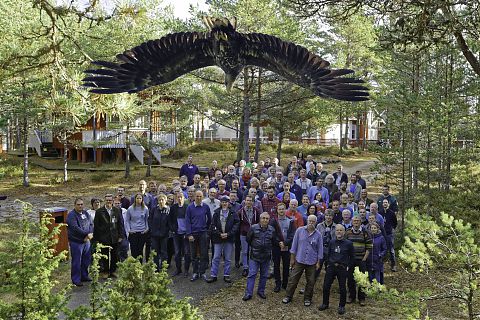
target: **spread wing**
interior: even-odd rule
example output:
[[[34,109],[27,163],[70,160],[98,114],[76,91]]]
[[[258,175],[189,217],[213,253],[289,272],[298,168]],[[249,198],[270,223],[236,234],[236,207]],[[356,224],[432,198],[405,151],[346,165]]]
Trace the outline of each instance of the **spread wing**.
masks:
[[[242,55],[246,62],[245,65],[253,65],[267,69],[284,77],[288,80],[298,85],[311,90],[317,95],[323,97],[330,97],[338,100],[353,101],[361,101],[368,100],[368,88],[359,84],[364,82],[361,80],[343,76],[354,72],[348,69],[328,69],[329,62],[312,53],[305,48],[269,35],[254,33],[244,34],[245,44],[242,49]]]
[[[140,91],[152,86],[169,82],[186,73],[204,67],[214,65],[211,44],[205,33],[185,32],[166,35],[158,40],[151,40],[115,56],[118,62],[96,61],[92,62],[102,68],[84,71],[89,75],[83,79],[85,87],[90,87],[90,92],[95,93],[108,94],[126,92],[131,93]]]

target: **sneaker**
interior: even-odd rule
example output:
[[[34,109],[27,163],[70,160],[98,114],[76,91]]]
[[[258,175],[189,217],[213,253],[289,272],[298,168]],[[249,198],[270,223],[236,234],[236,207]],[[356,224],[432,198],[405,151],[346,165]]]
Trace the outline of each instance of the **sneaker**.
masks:
[[[197,273],[193,273],[193,274],[190,280],[191,281],[193,282],[199,279],[199,275]]]
[[[361,306],[365,306],[366,305],[365,300],[359,300],[360,307]]]
[[[277,293],[280,292],[281,288],[281,286],[277,284],[277,286],[276,284],[273,290],[273,291]]]
[[[242,275],[243,277],[247,277],[248,275],[248,269],[244,269],[242,273]]]
[[[257,295],[262,299],[266,299],[266,297],[265,293],[262,293],[258,292]]]
[[[304,294],[305,290],[304,288],[303,288],[299,290],[299,294]]]
[[[84,285],[80,282],[78,283],[74,283],[72,284],[78,287],[83,287]]]
[[[311,306],[311,301],[309,300],[305,300],[304,302],[304,306],[308,307]]]
[[[291,302],[292,300],[292,298],[287,296],[288,297],[283,298],[282,303],[287,304]]]
[[[208,282],[208,278],[205,274],[201,274],[200,277],[206,282]]]
[[[329,308],[329,306],[324,304],[321,304],[318,309],[321,311],[323,311]]]
[[[230,276],[226,275],[225,277],[224,275],[224,282],[229,283],[231,283],[232,282]]]
[[[217,277],[211,276],[210,278],[206,279],[207,284],[208,283],[212,283],[217,281]]]
[[[342,306],[338,308],[338,314],[342,315],[345,314],[346,310],[345,311],[345,307],[342,307]]]

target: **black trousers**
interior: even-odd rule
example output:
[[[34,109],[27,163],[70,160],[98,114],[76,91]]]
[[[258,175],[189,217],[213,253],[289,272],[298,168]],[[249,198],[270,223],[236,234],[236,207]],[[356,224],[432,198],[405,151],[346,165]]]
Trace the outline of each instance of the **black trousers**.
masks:
[[[281,251],[280,247],[276,246],[272,246],[272,256],[274,267],[274,272],[275,284],[285,289],[287,288],[288,281],[289,275],[290,253],[289,251]],[[282,263],[282,278],[280,272],[280,263]]]
[[[132,257],[138,259],[143,256],[143,251],[145,246],[146,240],[146,234],[143,234],[139,232],[135,233],[131,233],[129,236],[130,248]]]
[[[154,257],[154,261],[157,266],[157,271],[161,271],[163,261],[166,261],[168,257],[167,246],[168,241],[168,237],[160,237],[152,236],[151,239],[151,246],[152,250],[156,252],[156,255]]]
[[[354,277],[354,271],[355,267],[359,267],[360,272],[366,272],[366,263],[363,261],[359,260],[355,260],[353,267],[348,271],[348,275],[347,279],[349,294],[351,300],[356,300],[357,296],[357,288],[356,283]],[[358,286],[358,299],[361,301],[365,300],[365,294],[360,286],[359,288]]]
[[[100,271],[102,272],[111,274],[115,272],[117,268],[117,263],[119,259],[118,257],[118,253],[119,243],[115,243],[117,244],[103,244],[112,248],[102,248],[101,250],[101,254],[105,256],[99,260]]]
[[[340,299],[339,306],[344,307],[346,303],[346,287],[347,271],[345,266],[341,265],[337,265],[329,264],[326,269],[326,272],[324,280],[323,291],[323,304],[329,306],[329,300],[330,290],[332,285],[335,278],[337,278],[339,286],[340,294]]]

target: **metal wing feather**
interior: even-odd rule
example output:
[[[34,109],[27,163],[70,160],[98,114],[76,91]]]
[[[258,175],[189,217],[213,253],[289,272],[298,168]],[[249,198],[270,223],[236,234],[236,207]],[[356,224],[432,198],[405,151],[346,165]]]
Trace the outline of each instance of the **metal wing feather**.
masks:
[[[91,75],[83,78],[84,86],[90,87],[89,92],[107,94],[125,92],[132,93],[140,91],[152,86],[169,82],[191,71],[215,64],[212,52],[212,46],[205,33],[190,32],[167,35],[159,39],[145,42],[116,56],[118,62],[92,61],[103,68],[88,70],[84,72]]]
[[[353,101],[361,101],[368,100],[368,88],[358,84],[365,82],[358,79],[342,76],[353,73],[353,70],[345,69],[328,69],[329,62],[321,58],[303,47],[290,42],[286,42],[276,37],[268,35],[256,33],[243,34],[245,43],[242,49],[242,56],[245,60],[245,65],[252,65],[264,68],[276,73],[282,76],[288,80],[298,85],[311,90],[317,95],[323,97],[330,97],[338,100]]]

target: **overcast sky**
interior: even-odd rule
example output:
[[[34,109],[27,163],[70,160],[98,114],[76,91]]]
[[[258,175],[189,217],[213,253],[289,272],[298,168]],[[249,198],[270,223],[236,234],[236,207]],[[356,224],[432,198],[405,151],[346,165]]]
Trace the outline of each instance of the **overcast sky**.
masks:
[[[174,7],[174,12],[176,16],[182,19],[185,19],[190,17],[188,10],[190,4],[197,5],[197,4],[201,7],[199,8],[205,10],[209,7],[205,4],[205,0],[165,0],[163,1],[167,4],[172,4]]]

